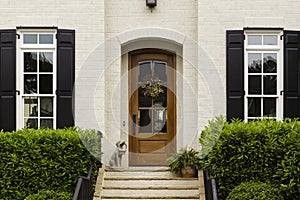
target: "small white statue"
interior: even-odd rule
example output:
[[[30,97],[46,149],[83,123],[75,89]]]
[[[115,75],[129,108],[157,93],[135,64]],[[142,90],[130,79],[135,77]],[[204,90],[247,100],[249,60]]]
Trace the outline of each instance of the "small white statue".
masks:
[[[122,157],[126,152],[127,150],[127,146],[124,140],[121,140],[116,143],[116,147],[117,147],[111,158],[110,162],[109,160],[110,167],[121,167],[121,163]]]

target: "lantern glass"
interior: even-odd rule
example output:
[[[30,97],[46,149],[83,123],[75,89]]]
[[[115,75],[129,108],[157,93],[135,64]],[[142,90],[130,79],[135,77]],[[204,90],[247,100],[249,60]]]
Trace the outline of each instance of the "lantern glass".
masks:
[[[146,0],[146,5],[150,7],[155,7],[157,3],[156,0]]]

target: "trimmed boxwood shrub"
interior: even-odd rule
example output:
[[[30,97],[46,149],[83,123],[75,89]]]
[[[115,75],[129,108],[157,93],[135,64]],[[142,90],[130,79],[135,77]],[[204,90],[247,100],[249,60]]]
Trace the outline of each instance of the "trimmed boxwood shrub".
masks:
[[[288,119],[282,122],[270,120],[254,121],[247,123],[234,120],[231,124],[225,123],[219,139],[217,143],[205,159],[205,167],[209,169],[211,173],[216,179],[218,186],[218,193],[219,199],[225,199],[233,188],[243,182],[247,182],[253,180],[269,183],[280,189],[286,200],[300,199],[300,125],[298,121]]]
[[[25,129],[14,132],[0,132],[0,199],[14,199],[23,199],[29,195],[34,194],[43,189],[47,189],[63,191],[73,193],[76,186],[77,178],[87,172],[93,156],[84,146],[80,138],[90,142],[89,146],[100,149],[100,139],[94,130],[83,130],[72,128],[59,130],[45,129],[36,130],[30,129]]]
[[[250,181],[252,182],[244,182],[234,188],[230,193],[226,200],[284,200],[283,196],[281,195],[279,190],[266,183],[258,182]]]
[[[72,194],[65,192],[58,192],[51,190],[42,190],[37,193],[37,194],[30,195],[24,199],[27,200],[58,200],[71,200],[72,198]]]

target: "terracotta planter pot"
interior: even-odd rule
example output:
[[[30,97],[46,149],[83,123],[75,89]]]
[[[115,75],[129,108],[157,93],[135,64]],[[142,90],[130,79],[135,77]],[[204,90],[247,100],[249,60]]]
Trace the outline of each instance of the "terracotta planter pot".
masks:
[[[191,166],[192,165],[189,165],[185,166],[181,171],[183,179],[184,178],[191,178],[195,177],[196,171],[195,167]]]

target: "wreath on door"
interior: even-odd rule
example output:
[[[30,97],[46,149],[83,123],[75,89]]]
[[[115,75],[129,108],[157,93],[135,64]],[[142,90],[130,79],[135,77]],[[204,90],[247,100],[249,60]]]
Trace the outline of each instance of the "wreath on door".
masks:
[[[154,98],[158,97],[160,94],[164,93],[164,90],[161,88],[163,87],[162,82],[158,79],[151,79],[146,81],[141,85],[141,89],[142,87],[144,94],[143,92],[144,96],[148,96]]]

